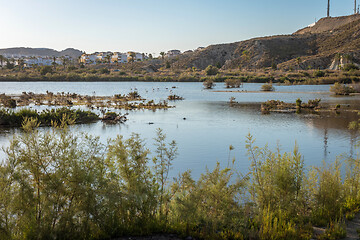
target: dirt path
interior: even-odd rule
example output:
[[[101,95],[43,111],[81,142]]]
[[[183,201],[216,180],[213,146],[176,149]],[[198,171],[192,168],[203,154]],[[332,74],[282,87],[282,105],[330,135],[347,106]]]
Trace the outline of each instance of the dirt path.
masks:
[[[343,239],[347,240],[351,240],[360,239],[359,236],[359,234],[357,232],[358,228],[360,231],[360,213],[357,213],[352,221],[346,221],[346,225],[347,237]]]

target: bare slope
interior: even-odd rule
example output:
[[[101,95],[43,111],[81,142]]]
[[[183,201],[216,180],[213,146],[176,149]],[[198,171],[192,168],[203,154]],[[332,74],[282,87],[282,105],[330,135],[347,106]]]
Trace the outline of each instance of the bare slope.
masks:
[[[320,19],[313,27],[308,27],[301,29],[294,33],[295,34],[320,33],[334,31],[334,30],[352,22],[356,21],[360,19],[360,15],[359,14],[355,14],[355,15],[336,17],[329,17]]]
[[[303,29],[291,35],[276,36],[259,38],[252,39],[245,41],[228,44],[212,45],[200,51],[180,57],[179,60],[172,63],[175,68],[184,68],[195,67],[200,69],[204,69],[209,65],[221,65],[224,69],[239,68],[256,69],[268,67],[275,65],[284,69],[292,67],[309,68],[328,68],[337,53],[348,54],[352,55],[355,61],[359,61],[360,57],[360,16],[354,14],[353,16],[333,18],[327,18],[319,20],[313,28],[313,32]]]

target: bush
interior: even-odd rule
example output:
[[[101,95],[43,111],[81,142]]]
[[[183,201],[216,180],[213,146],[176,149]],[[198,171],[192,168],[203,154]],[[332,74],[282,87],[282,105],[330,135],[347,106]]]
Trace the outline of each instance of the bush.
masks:
[[[348,63],[350,64],[346,64],[343,68],[344,71],[359,70],[359,67],[352,63]]]
[[[50,74],[54,73],[53,72],[53,70],[52,66],[42,66],[40,69],[40,73],[41,75],[45,75],[49,73]]]
[[[242,84],[241,80],[239,79],[227,79],[226,78],[225,83],[226,88],[239,88]]]
[[[314,77],[324,77],[325,76],[325,72],[320,70],[318,70],[314,72]]]
[[[273,91],[276,89],[271,85],[273,84],[264,84],[261,86],[261,90],[264,91]]]
[[[353,92],[353,89],[350,87],[343,84],[341,84],[337,82],[332,86],[330,88],[330,92],[332,92],[336,95],[348,95]]]
[[[214,81],[209,79],[207,81],[206,79],[203,83],[204,87],[207,89],[212,89],[215,85]]]
[[[211,65],[209,65],[205,70],[206,75],[211,76],[217,75],[219,73],[219,69],[218,68]]]
[[[101,74],[109,74],[110,72],[110,70],[106,68],[102,68],[100,71]]]

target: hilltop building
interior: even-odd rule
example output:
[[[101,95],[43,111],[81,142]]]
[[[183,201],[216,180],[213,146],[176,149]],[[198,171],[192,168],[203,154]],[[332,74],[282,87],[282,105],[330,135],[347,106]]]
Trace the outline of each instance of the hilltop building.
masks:
[[[166,55],[166,57],[170,58],[173,57],[177,56],[181,54],[181,51],[179,50],[169,50]]]

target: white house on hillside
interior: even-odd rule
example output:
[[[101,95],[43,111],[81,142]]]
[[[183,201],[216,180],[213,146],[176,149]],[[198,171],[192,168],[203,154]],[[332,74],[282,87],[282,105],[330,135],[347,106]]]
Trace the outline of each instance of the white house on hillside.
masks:
[[[181,51],[179,50],[169,50],[166,55],[166,57],[173,57],[177,56],[181,54]]]
[[[113,53],[113,54],[111,58],[111,63],[127,63],[128,61],[127,57],[128,58],[127,54],[118,52],[117,52]]]

